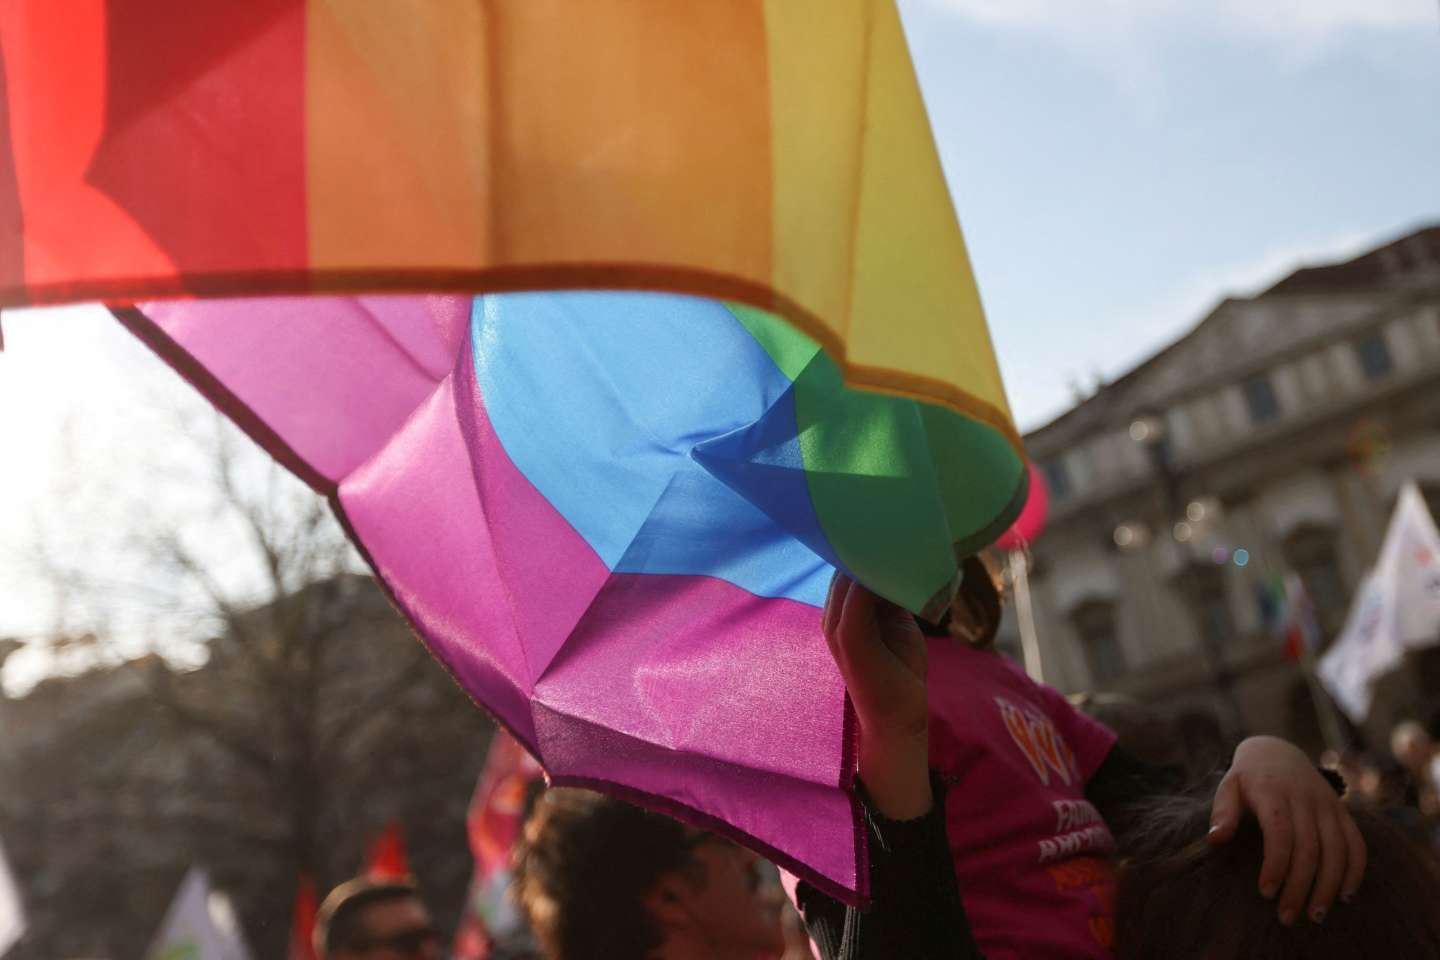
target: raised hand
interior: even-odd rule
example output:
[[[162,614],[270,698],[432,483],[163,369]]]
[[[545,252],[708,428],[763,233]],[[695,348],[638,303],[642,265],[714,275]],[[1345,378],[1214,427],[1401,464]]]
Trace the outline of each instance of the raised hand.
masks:
[[[928,776],[928,700],[926,690],[927,659],[926,640],[911,614],[838,573],[832,581],[823,619],[824,636],[848,689],[860,726],[859,773],[879,814],[899,821],[922,816],[934,803]]]

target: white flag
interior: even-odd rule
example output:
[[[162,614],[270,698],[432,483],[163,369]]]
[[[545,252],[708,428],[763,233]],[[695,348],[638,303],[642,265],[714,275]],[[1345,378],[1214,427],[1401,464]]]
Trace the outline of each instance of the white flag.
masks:
[[[26,924],[20,901],[18,888],[10,869],[2,846],[0,846],[0,956],[4,955],[21,937],[25,932]]]
[[[210,889],[206,874],[200,868],[192,868],[186,875],[168,911],[159,933],[147,956],[147,960],[249,960],[249,953],[227,896]]]
[[[1408,482],[1401,492],[1375,568],[1363,580],[1339,639],[1319,662],[1318,673],[1338,703],[1355,722],[1364,722],[1372,701],[1371,681],[1399,665],[1407,650],[1440,643],[1440,534],[1416,485]]]

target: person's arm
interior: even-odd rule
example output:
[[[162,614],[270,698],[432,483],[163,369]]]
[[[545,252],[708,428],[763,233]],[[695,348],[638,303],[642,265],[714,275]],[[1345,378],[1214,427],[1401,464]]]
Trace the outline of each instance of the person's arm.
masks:
[[[797,890],[798,904],[824,960],[982,960],[963,909],[946,836],[943,812],[944,787],[928,771],[927,644],[912,616],[837,573],[827,599],[823,627],[829,649],[845,681],[859,723],[859,793],[867,818],[870,859],[870,903],[866,911],[847,907],[803,884]]]
[[[866,911],[846,906],[802,882],[796,889],[796,902],[822,960],[875,960],[901,957],[929,960],[983,960],[983,955],[973,940],[955,877],[942,814],[944,787],[938,777],[930,778],[936,803],[922,817],[904,821],[888,820],[876,813],[861,787],[869,835],[871,902]]]
[[[1291,925],[1305,912],[1314,923],[1321,923],[1337,895],[1348,900],[1359,888],[1366,864],[1365,842],[1331,780],[1320,771],[1299,748],[1277,737],[1255,736],[1242,741],[1236,749],[1229,769],[1217,786],[1212,807],[1210,841],[1218,845],[1230,841],[1244,816],[1254,816],[1262,831],[1264,852],[1259,884],[1260,895],[1277,901],[1277,912],[1282,924]]]
[[[1244,816],[1254,816],[1261,827],[1265,848],[1259,884],[1262,897],[1278,898],[1277,911],[1282,923],[1292,925],[1305,911],[1313,922],[1321,922],[1337,895],[1348,898],[1357,890],[1363,876],[1366,854],[1364,843],[1341,799],[1343,780],[1314,766],[1302,751],[1282,739],[1262,736],[1249,738],[1237,746],[1230,767],[1216,786],[1212,809],[1211,843],[1228,843]],[[1116,746],[1111,750],[1086,786],[1086,795],[1124,846],[1128,807],[1146,798],[1179,790],[1182,781],[1171,771],[1143,763]]]

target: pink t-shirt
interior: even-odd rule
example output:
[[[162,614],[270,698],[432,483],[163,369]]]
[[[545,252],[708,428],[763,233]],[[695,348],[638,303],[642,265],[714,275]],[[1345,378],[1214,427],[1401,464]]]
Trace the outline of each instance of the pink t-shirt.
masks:
[[[1113,935],[1113,837],[1096,809],[1084,799],[1084,786],[1116,742],[1111,731],[1080,713],[1058,692],[1032,681],[1006,657],[949,639],[931,639],[929,647],[930,763],[949,783],[946,800],[947,830],[963,900],[976,940],[989,960],[1110,958]]]

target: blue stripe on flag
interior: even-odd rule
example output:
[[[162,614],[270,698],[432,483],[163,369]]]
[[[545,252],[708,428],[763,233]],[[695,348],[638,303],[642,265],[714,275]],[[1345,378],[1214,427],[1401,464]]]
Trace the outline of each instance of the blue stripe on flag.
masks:
[[[615,572],[716,576],[759,596],[787,598],[819,606],[823,603],[831,567],[795,535],[828,552],[810,501],[796,434],[791,384],[757,342],[722,304],[704,299],[652,293],[550,292],[489,295],[476,298],[471,325],[477,378],[490,421],[512,462]],[[715,475],[737,475],[767,469],[773,484],[761,511]],[[754,432],[759,431],[769,462],[750,466],[734,459],[755,448]],[[708,440],[703,465],[691,453]]]

